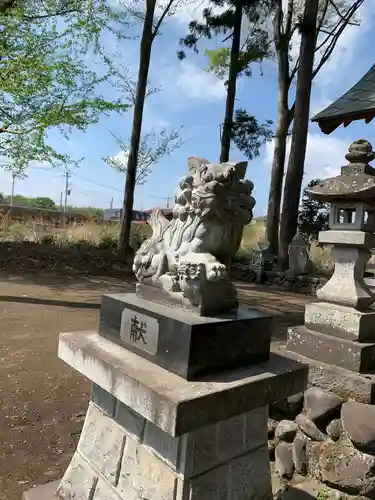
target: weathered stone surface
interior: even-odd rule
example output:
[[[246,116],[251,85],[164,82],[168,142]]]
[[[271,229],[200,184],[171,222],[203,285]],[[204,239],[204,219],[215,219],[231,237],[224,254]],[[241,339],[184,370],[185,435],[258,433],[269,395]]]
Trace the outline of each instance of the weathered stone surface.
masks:
[[[177,477],[166,464],[156,457],[148,450],[131,439],[127,439],[125,445],[124,453],[118,485],[118,490],[124,498],[128,499],[151,498],[149,499],[157,498],[161,500],[175,500],[175,492],[177,485]]]
[[[103,295],[100,313],[99,335],[187,380],[193,380],[209,373],[217,373],[225,369],[237,368],[265,361],[269,358],[270,344],[273,327],[273,317],[255,310],[241,309],[221,317],[203,317],[143,299],[133,294]],[[140,339],[136,336],[134,342],[129,330],[129,319],[145,330]],[[248,342],[248,333],[251,329],[253,342]],[[128,312],[125,323],[124,327],[124,311]],[[151,288],[153,293],[158,293],[158,289]]]
[[[117,484],[118,477],[125,440],[125,431],[119,426],[107,415],[94,405],[90,403],[78,447],[78,451],[88,459],[98,471],[100,471],[111,484]]]
[[[69,466],[63,477],[63,478],[57,490],[57,497],[66,500],[91,500],[98,480],[98,475],[89,466],[85,460],[77,453],[75,453]]]
[[[314,302],[306,305],[305,310],[305,326],[312,330],[334,335],[343,338],[351,340],[356,340],[365,342],[374,340],[374,331],[373,327],[375,316],[375,310],[371,309],[364,311],[359,311],[351,307],[344,306],[322,302]]]
[[[296,418],[296,422],[298,426],[302,432],[312,439],[316,441],[322,441],[326,439],[326,437],[324,433],[318,429],[314,422],[311,421],[307,416],[303,414],[299,414]]]
[[[115,420],[118,424],[124,428],[127,435],[138,441],[142,441],[144,433],[146,422],[145,418],[140,415],[134,411],[126,405],[117,400],[116,410],[115,415]]]
[[[342,400],[338,396],[319,387],[309,387],[304,394],[304,412],[309,419],[315,422],[330,416],[342,406]]]
[[[203,473],[250,451],[258,448],[266,443],[267,439],[267,408],[263,407],[252,411],[238,417],[234,417],[225,421],[210,426],[206,426],[180,438],[180,446],[178,454],[179,460],[176,470],[177,470],[186,477],[191,477]]]
[[[242,235],[243,227],[251,221],[253,215],[252,211],[255,201],[251,195],[253,188],[253,182],[243,180],[248,162],[213,164],[202,158],[188,158],[189,174],[181,179],[175,201],[172,220],[168,221],[160,210],[155,210],[149,221],[153,231],[152,237],[136,253],[133,265],[135,276],[141,283],[139,289],[144,284],[155,290],[155,298],[148,297],[157,302],[164,302],[175,307],[193,310],[204,316],[230,311],[238,306],[235,288],[228,278],[228,271],[224,263],[236,254]],[[216,258],[219,254],[222,258],[221,262]]]
[[[107,414],[112,417],[114,415],[116,404],[116,398],[108,392],[97,385],[98,384],[93,383],[91,389],[91,401],[101,408]]]
[[[347,401],[342,407],[341,414],[341,418],[344,430],[345,430],[348,436],[355,446],[362,448],[366,448],[375,449],[375,406],[358,403],[354,401]]]
[[[99,478],[92,500],[119,500],[119,497],[116,490],[112,487],[106,482],[103,479]]]
[[[223,500],[228,498],[229,479],[228,475],[229,473],[227,464],[223,466],[219,467],[193,478],[186,484],[181,486],[181,491],[178,492],[176,500],[183,500],[187,499],[192,500]]]
[[[294,468],[292,449],[291,445],[284,442],[280,442],[276,447],[275,452],[275,469],[281,477],[290,478],[292,477]]]
[[[229,466],[230,474],[230,494],[229,498],[232,500],[243,500],[247,499],[268,500],[272,499],[272,493],[268,451],[266,446],[263,446],[248,454],[237,458],[231,462]],[[199,499],[200,500],[206,500],[209,496]]]
[[[307,456],[306,447],[307,441],[305,437],[301,435],[297,435],[293,441],[292,450],[293,458],[295,469],[297,473],[303,475],[307,474]]]
[[[308,480],[283,489],[277,497],[277,500],[311,500],[315,499],[320,500],[365,500],[357,497],[350,499],[340,491],[330,488],[316,480],[308,479]]]
[[[286,345],[287,349],[303,356],[307,356],[317,361],[334,365],[356,372],[363,373],[367,373],[374,369],[375,343],[362,343],[337,337],[308,329],[305,325],[293,327],[288,329],[288,339]]]
[[[361,453],[353,447],[342,443],[329,443],[324,448],[319,459],[319,475],[322,481],[330,485],[332,485],[350,494],[367,494],[374,491],[375,487],[375,457]]]
[[[332,420],[327,426],[326,431],[327,435],[334,441],[337,441],[341,436],[343,430],[342,425],[341,419],[339,418]]]
[[[275,432],[275,437],[280,440],[285,441],[292,442],[297,432],[298,428],[297,424],[293,421],[287,420],[282,420],[278,425]]]
[[[165,461],[174,468],[178,467],[178,462],[180,446],[180,438],[174,438],[152,423],[147,421],[146,424],[144,434],[143,445],[149,448],[161,459]]]
[[[58,500],[55,494],[59,485],[60,481],[58,480],[43,485],[41,486],[35,487],[29,490],[24,492],[22,496],[22,500]]]
[[[375,403],[375,376],[371,374],[362,375],[348,370],[341,367],[315,360],[292,352],[285,349],[284,345],[274,344],[271,348],[272,352],[286,356],[294,360],[304,363],[309,364],[308,379],[309,386],[317,386],[336,394],[344,401],[352,398],[359,402],[370,404]]]
[[[308,367],[273,354],[268,362],[220,373],[196,383],[192,383],[122,348],[93,332],[79,332],[79,334],[65,333],[60,335],[59,356],[65,361],[127,405],[134,411],[173,436],[178,436],[192,431],[198,428],[216,423],[268,405],[271,401],[281,399],[289,394],[294,394],[305,390]]]

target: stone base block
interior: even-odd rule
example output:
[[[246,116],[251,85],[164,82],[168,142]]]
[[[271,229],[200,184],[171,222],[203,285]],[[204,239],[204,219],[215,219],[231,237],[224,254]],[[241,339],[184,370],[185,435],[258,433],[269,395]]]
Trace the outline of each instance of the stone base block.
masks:
[[[276,346],[271,350],[275,353],[280,354],[296,361],[309,365],[308,380],[308,387],[316,386],[328,391],[332,392],[337,395],[344,401],[351,399],[361,403],[370,404],[375,404],[375,375],[362,375],[343,368],[311,359],[286,350],[285,347]]]
[[[172,436],[178,436],[207,425],[213,424],[264,406],[305,389],[307,378],[307,367],[277,355],[270,356],[270,361],[205,377],[198,381],[190,382],[117,345],[94,332],[61,333],[59,345],[59,357],[130,408]]]
[[[99,334],[108,339],[150,361],[186,379],[191,380],[203,375],[268,360],[269,354],[273,323],[272,317],[261,312],[244,309],[214,317],[201,317],[191,313],[144,300],[134,294],[103,295],[100,316]]]
[[[313,331],[304,326],[299,326],[288,329],[288,337],[285,349],[310,358],[316,361],[334,365],[359,373],[369,373],[375,369],[375,343],[362,343],[355,341],[339,338],[332,335]]]
[[[375,309],[370,308],[366,311],[359,311],[350,307],[322,302],[308,303],[305,308],[305,326],[309,329],[326,334],[330,334],[348,340],[355,340],[361,342],[375,341]]]
[[[77,449],[69,466],[57,489],[57,497],[62,500],[80,499],[85,500],[124,500],[146,498],[150,500],[200,500],[228,498],[235,500],[260,499],[270,499],[272,495],[267,440],[267,408],[263,407],[214,425],[207,426],[179,437],[172,437],[116,399],[110,414],[91,400]],[[104,401],[107,409],[108,393],[96,387],[93,392],[95,401]]]
[[[23,493],[22,500],[58,500],[55,494],[59,485],[60,481],[54,481],[44,485],[33,488]]]

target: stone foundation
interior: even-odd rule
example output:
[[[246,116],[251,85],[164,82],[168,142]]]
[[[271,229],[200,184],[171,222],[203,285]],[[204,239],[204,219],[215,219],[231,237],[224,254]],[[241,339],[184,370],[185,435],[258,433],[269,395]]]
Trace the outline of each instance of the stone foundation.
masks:
[[[281,481],[280,489],[290,484],[309,482],[313,478],[315,485],[321,483],[320,491],[324,488],[330,488],[330,498],[343,498],[351,495],[375,498],[375,397],[375,375],[356,373],[343,368],[319,362],[282,349],[276,351],[296,360],[309,363],[309,388],[304,392],[270,405],[270,418],[268,424],[268,440],[269,454],[273,469]]]
[[[267,442],[268,404],[305,389],[307,378],[307,366],[275,354],[270,356],[269,361],[210,375],[196,381],[189,381],[93,332],[60,334],[59,357],[93,381],[91,398],[80,440],[71,462],[54,495],[60,500],[249,500],[272,499],[271,475]],[[53,496],[47,499],[45,486],[38,489],[40,500],[54,500]],[[24,494],[25,500],[35,499],[36,489]]]
[[[79,443],[71,463],[56,492],[61,498],[69,500],[79,494],[82,498],[96,500],[114,500],[136,498],[147,498],[169,500],[195,499],[206,500],[208,490],[213,499],[227,497],[234,499],[244,499],[243,491],[253,491],[258,498],[271,498],[270,473],[268,465],[268,451],[265,445],[267,437],[267,408],[260,408],[217,424],[204,427],[196,431],[174,438],[113,397],[114,412],[108,413],[108,401],[112,396],[95,386],[93,399],[90,403]],[[103,403],[102,408],[92,401]]]

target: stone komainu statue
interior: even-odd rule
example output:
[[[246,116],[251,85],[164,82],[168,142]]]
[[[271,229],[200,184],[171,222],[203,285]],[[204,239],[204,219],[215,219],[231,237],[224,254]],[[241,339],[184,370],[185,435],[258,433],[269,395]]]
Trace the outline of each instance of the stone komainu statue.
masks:
[[[133,269],[138,280],[137,292],[139,296],[162,303],[191,310],[202,315],[209,315],[232,310],[237,308],[237,301],[235,289],[228,276],[228,268],[231,259],[237,252],[241,242],[243,227],[251,221],[255,200],[251,195],[253,188],[253,183],[244,179],[248,162],[213,164],[202,158],[190,157],[188,161],[189,167],[189,175],[181,179],[178,192],[175,197],[172,221],[168,221],[157,208],[153,213],[149,222],[153,231],[152,237],[144,242],[135,256]]]

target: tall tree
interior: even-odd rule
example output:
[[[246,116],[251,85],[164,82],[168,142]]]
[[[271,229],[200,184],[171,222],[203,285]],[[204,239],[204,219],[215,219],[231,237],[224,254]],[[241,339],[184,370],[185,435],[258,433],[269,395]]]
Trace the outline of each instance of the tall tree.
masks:
[[[125,37],[128,20],[126,15],[105,0],[27,0],[1,0],[0,5],[0,131],[0,155],[9,158],[12,170],[22,171],[31,160],[65,163],[71,160],[68,156],[52,147],[47,139],[52,128],[58,128],[66,136],[74,129],[84,131],[89,125],[98,121],[102,113],[126,110],[129,105],[123,98],[114,100],[105,98],[103,92],[111,77],[111,69],[102,49],[100,34],[107,31],[119,37]],[[101,61],[101,73],[95,72],[92,60]]]
[[[230,46],[221,47],[215,50],[206,50],[209,60],[209,70],[214,72],[219,78],[226,78],[226,102],[224,120],[221,129],[221,143],[220,162],[229,161],[231,141],[251,159],[259,153],[259,145],[270,138],[271,134],[269,126],[271,122],[260,125],[254,117],[249,115],[244,109],[235,110],[236,89],[238,77],[242,74],[250,76],[252,63],[261,61],[268,55],[270,46],[268,33],[262,23],[267,17],[272,2],[265,0],[211,0],[211,6],[203,10],[203,22],[192,21],[189,26],[189,33],[185,38],[181,39],[180,44],[185,47],[192,48],[198,53],[198,43],[202,37],[208,39],[220,34],[226,35],[224,43],[231,41]],[[243,26],[245,19],[249,26],[245,37]],[[185,58],[185,52],[182,50],[177,53],[180,59]],[[217,6],[221,8],[220,12],[214,11]]]
[[[165,18],[173,13],[174,9],[178,7],[179,0],[168,0],[164,6],[158,6],[158,14],[155,13],[156,9],[156,0],[146,0],[146,8],[145,12],[136,14],[143,19],[143,27],[140,46],[139,67],[134,106],[132,129],[126,173],[126,179],[119,238],[119,252],[126,255],[131,252],[130,241],[130,237],[134,198],[134,193],[137,177],[137,165],[141,140],[141,133],[145,98],[147,93],[147,85],[150,62],[153,43]]]
[[[276,128],[267,217],[267,236],[274,254],[278,255],[280,213],[287,144],[287,139],[295,114],[295,100],[290,104],[289,93],[300,66],[300,57],[295,58],[292,53],[295,45],[295,39],[301,29],[301,24],[306,0],[287,0],[286,5],[283,10],[284,0],[275,0],[273,27],[276,56],[278,67],[278,104]],[[311,78],[313,80],[329,59],[336,47],[340,37],[347,26],[356,23],[355,15],[364,0],[319,0],[315,37],[317,42],[313,56],[315,61]]]
[[[288,268],[289,254],[289,245],[297,229],[298,211],[304,168],[307,140],[310,105],[311,89],[313,74],[314,57],[316,45],[317,34],[316,30],[319,0],[310,0],[306,3],[302,20],[300,25],[301,39],[299,58],[300,59],[297,82],[294,119],[288,168],[285,180],[283,204],[280,228],[280,240],[278,262],[279,269],[284,270]]]

